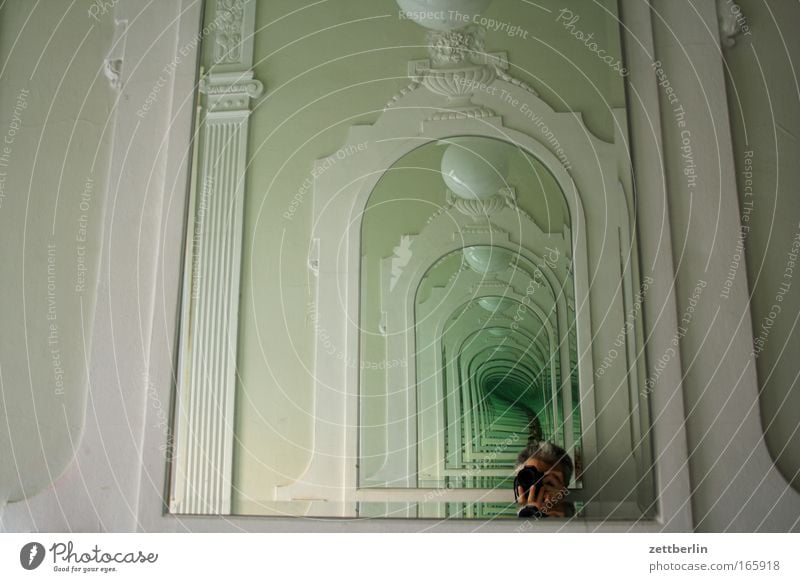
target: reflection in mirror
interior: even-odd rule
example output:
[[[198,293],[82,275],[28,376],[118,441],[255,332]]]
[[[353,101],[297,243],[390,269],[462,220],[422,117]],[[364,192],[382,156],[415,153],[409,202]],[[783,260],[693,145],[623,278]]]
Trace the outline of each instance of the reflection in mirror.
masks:
[[[361,453],[359,482],[361,487],[442,489],[467,488],[507,490],[511,503],[485,503],[474,516],[515,514],[511,490],[518,453],[531,440],[548,440],[565,448],[580,468],[581,450],[580,390],[578,386],[575,305],[570,218],[563,191],[538,160],[512,144],[483,137],[460,137],[429,143],[408,154],[384,174],[372,193],[362,223]],[[445,515],[475,514],[473,505],[446,504]],[[569,486],[580,488],[581,474],[576,471]]]
[[[636,204],[629,156],[625,88],[616,0],[600,0],[565,9],[555,0],[527,3],[480,0],[343,0],[309,4],[288,14],[279,2],[246,2],[242,56],[256,64],[238,69],[215,49],[231,41],[226,27],[204,49],[196,162],[188,234],[169,510],[175,513],[427,518],[516,516],[513,483],[522,450],[533,440],[551,441],[575,461],[562,486],[582,517],[647,520],[656,509],[649,395],[659,387],[659,368],[649,372],[644,359],[646,328],[641,309],[650,279],[641,277],[636,231]],[[206,12],[208,29],[229,17],[229,2],[211,1]],[[607,59],[575,38],[590,35]],[[269,89],[261,102],[252,101],[263,85]],[[413,8],[429,4],[445,7],[432,12]],[[528,463],[546,462],[525,452]]]

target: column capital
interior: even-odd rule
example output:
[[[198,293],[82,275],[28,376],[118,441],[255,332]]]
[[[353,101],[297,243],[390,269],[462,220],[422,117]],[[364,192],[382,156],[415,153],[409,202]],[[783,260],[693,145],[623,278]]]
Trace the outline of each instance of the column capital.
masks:
[[[243,71],[245,72],[224,73],[207,75],[201,79],[199,91],[207,96],[207,112],[212,113],[238,111],[250,111],[250,99],[258,98],[263,92],[264,86],[260,81],[253,78],[253,71]]]

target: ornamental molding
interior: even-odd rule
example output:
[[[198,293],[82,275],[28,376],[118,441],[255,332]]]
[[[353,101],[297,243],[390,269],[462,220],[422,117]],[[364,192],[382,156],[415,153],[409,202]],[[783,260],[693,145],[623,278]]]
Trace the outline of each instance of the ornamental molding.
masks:
[[[236,64],[242,62],[242,45],[244,21],[244,11],[246,0],[217,0],[215,20],[218,28],[215,34],[214,51],[214,59],[216,64]]]
[[[173,490],[169,505],[172,512],[195,514],[230,514],[232,506],[232,470],[233,464],[236,375],[236,348],[238,335],[239,289],[242,255],[242,236],[249,119],[251,100],[260,96],[264,90],[263,84],[255,79],[251,67],[256,3],[251,0],[208,0],[209,11],[215,18],[202,31],[214,30],[213,53],[204,65],[208,72],[200,79],[199,92],[205,96],[197,160],[197,184],[204,185],[201,193],[195,187],[190,190],[189,232],[194,233],[193,244],[187,245],[185,263],[190,266],[184,275],[185,286],[181,327],[181,346],[177,397],[176,450],[173,460]],[[203,225],[217,225],[221,227],[207,228]]]
[[[462,214],[471,218],[474,222],[478,222],[484,219],[488,219],[492,216],[508,208],[521,213],[526,219],[531,220],[530,216],[522,210],[518,208],[516,201],[516,190],[513,186],[509,186],[502,189],[494,195],[486,199],[464,199],[457,196],[448,189],[446,192],[446,199],[448,207],[452,207]]]
[[[264,87],[261,82],[253,78],[253,71],[213,74],[208,75],[200,81],[200,92],[206,95],[208,112],[222,112],[250,110],[250,99],[258,98],[263,92]]]
[[[538,93],[528,84],[514,77],[508,72],[509,62],[506,52],[485,52],[484,45],[485,28],[478,26],[471,26],[466,28],[448,32],[432,31],[427,34],[429,58],[408,61],[408,73],[411,83],[395,94],[383,110],[393,108],[400,99],[422,87],[435,94],[445,98],[446,104],[428,118],[434,121],[447,121],[465,119],[482,119],[497,116],[493,110],[472,101],[472,97],[478,92],[487,92],[496,80],[507,82],[537,97]]]
[[[115,25],[114,34],[109,52],[103,63],[103,73],[112,89],[116,91],[122,91],[124,84],[122,77],[122,71],[126,46],[128,21],[125,19],[114,19]]]

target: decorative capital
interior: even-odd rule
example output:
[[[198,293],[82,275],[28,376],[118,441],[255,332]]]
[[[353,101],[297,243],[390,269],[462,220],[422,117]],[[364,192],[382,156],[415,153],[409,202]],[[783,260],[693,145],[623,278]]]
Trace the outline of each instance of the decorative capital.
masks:
[[[259,97],[263,92],[264,88],[261,82],[253,78],[253,71],[247,71],[239,73],[213,74],[207,76],[202,79],[200,85],[200,92],[207,96],[208,113],[215,112],[250,111],[250,100]]]

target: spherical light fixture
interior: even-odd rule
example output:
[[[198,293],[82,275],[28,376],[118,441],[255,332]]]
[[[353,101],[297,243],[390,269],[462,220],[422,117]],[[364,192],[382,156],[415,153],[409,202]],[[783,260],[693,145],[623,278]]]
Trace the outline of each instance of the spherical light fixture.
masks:
[[[486,200],[497,194],[506,184],[508,170],[507,143],[490,139],[467,139],[455,142],[448,146],[443,155],[441,165],[442,176],[448,188],[458,197],[467,200]]]
[[[500,296],[486,296],[478,299],[477,303],[485,310],[491,313],[494,313],[498,311],[502,312],[504,310],[500,308],[506,300]]]
[[[510,329],[502,327],[488,328],[488,333],[495,337],[508,337],[512,332]]]
[[[512,252],[503,248],[485,245],[485,246],[464,247],[463,252],[463,256],[468,265],[472,270],[481,275],[488,275],[500,273],[505,270],[510,266],[513,256]]]

